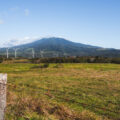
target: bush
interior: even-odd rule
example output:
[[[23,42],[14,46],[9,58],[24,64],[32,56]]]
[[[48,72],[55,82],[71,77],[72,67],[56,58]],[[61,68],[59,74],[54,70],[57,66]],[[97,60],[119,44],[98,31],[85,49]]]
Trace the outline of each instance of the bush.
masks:
[[[42,65],[42,68],[48,68],[49,67],[49,63],[46,63]]]
[[[49,67],[49,63],[43,63],[45,64],[40,64],[42,65],[31,67],[34,68],[48,68]]]
[[[2,63],[4,61],[3,58],[0,58],[0,63]]]

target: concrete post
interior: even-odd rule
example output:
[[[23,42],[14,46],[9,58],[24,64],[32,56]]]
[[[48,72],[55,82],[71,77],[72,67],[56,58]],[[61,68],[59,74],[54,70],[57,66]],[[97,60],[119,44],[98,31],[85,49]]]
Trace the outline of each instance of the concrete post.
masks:
[[[6,103],[6,94],[7,80],[7,74],[0,74],[0,120],[4,120],[5,113]]]

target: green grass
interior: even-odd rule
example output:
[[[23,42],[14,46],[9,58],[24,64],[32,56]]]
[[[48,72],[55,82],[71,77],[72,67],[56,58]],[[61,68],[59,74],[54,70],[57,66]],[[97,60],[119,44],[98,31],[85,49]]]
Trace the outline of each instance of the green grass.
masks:
[[[37,64],[33,64],[13,63],[11,64],[0,64],[0,72],[3,73],[8,73],[8,91],[10,95],[8,95],[8,110],[6,114],[6,119],[11,120],[18,119],[22,120],[26,118],[26,116],[31,120],[45,120],[47,119],[43,117],[47,117],[48,119],[55,120],[60,119],[59,117],[53,114],[50,114],[47,116],[42,115],[33,110],[35,109],[29,110],[24,110],[25,114],[20,114],[20,113],[16,115],[14,112],[16,111],[20,111],[19,107],[17,106],[18,104],[18,100],[21,98],[25,98],[29,96],[34,99],[43,100],[44,100],[52,106],[59,105],[67,107],[68,109],[72,111],[73,110],[76,114],[80,114],[85,111],[87,111],[88,112],[84,115],[86,116],[90,113],[89,118],[91,115],[100,117],[102,119],[106,119],[108,118],[114,120],[119,120],[120,118],[120,65],[114,64],[63,64],[62,67],[56,67],[55,68],[56,64],[52,64],[47,68],[35,68],[35,66],[40,66]],[[95,117],[93,117],[89,120],[96,120],[99,118]],[[20,118],[15,116],[21,116]],[[18,97],[19,99],[16,98]]]

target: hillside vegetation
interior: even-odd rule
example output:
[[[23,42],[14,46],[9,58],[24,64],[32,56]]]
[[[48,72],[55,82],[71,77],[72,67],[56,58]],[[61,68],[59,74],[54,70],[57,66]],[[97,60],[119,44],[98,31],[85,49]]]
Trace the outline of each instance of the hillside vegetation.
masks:
[[[83,44],[81,43],[77,43],[67,40],[63,38],[60,38],[53,37],[49,38],[45,38],[38,40],[34,41],[34,42],[22,45],[11,47],[9,50],[9,55],[12,57],[14,57],[14,53],[16,48],[18,49],[17,52],[17,56],[20,57],[31,58],[32,56],[32,50],[34,50],[35,56],[36,57],[38,58],[43,57],[56,57],[73,56],[96,56],[113,57],[120,57],[120,50],[114,49],[109,49],[95,46]],[[6,48],[2,48],[1,47],[0,52],[1,50],[0,55],[5,56],[6,56]]]
[[[120,120],[120,65],[112,64],[79,64],[75,63],[71,64],[70,63],[60,64],[41,64],[19,63],[13,63],[9,64],[8,62],[0,64],[0,73],[8,73],[7,101],[6,116],[6,120],[109,120],[107,119],[116,120]]]

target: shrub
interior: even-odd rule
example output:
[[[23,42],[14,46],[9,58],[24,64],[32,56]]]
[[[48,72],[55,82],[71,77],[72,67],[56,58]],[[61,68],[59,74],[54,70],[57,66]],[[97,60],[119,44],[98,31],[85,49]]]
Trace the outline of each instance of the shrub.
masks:
[[[3,58],[0,58],[0,63],[4,62],[3,61]]]

